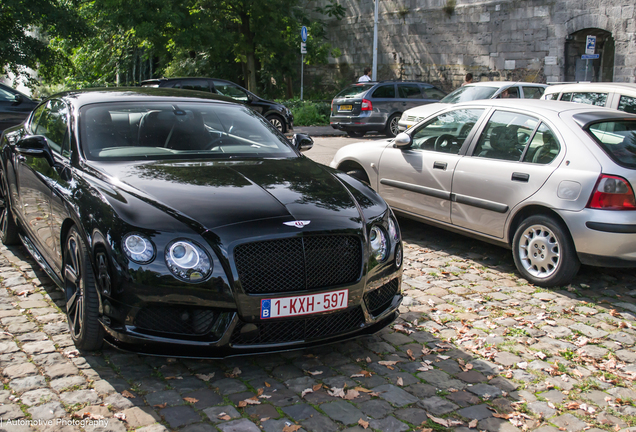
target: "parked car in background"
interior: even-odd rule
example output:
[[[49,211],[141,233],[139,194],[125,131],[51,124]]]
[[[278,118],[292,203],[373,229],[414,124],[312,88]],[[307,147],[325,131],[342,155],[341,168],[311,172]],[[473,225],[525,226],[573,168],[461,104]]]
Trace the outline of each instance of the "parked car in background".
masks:
[[[403,250],[396,218],[382,197],[357,180],[300,155],[314,145],[310,137],[297,133],[291,141],[250,109],[218,95],[163,89],[141,88],[76,91],[58,94],[40,104],[24,124],[5,131],[0,146],[0,238],[5,245],[22,243],[64,292],[70,335],[78,349],[97,350],[105,339],[129,350],[171,356],[218,357],[251,352],[288,350],[374,333],[393,322],[402,300],[401,287]]]
[[[161,78],[142,81],[141,87],[156,87],[203,91],[223,95],[231,98],[238,102],[246,105],[256,112],[262,115],[284,134],[293,130],[293,114],[288,108],[279,103],[263,99],[240,86],[232,82],[225,80],[213,78]]]
[[[608,267],[636,267],[636,115],[593,106],[538,100],[483,100],[453,105],[429,117],[392,140],[359,143],[343,147],[336,154],[330,166],[343,170],[369,184],[400,214],[510,248],[518,271],[531,283],[547,287],[567,284],[578,271],[580,263]]]
[[[636,113],[636,84],[632,83],[618,83],[597,82],[593,83],[579,83],[552,85],[547,88],[542,98],[546,100],[557,100],[581,103],[611,108],[630,113]]]
[[[366,132],[375,131],[384,132],[387,136],[392,137],[398,133],[398,121],[404,111],[415,106],[437,102],[447,94],[430,84],[417,82],[407,82],[383,81],[381,82],[369,82],[353,84],[344,89],[333,98],[331,105],[330,123],[333,128],[345,131],[352,137],[362,137]]]
[[[22,122],[37,105],[37,101],[33,100],[22,93],[10,87],[0,83],[0,132],[10,127],[18,124]]]
[[[399,130],[403,131],[413,126],[423,119],[436,112],[446,108],[452,104],[476,100],[502,98],[512,98],[539,99],[548,85],[522,82],[500,81],[483,81],[465,85],[453,91],[437,103],[413,108],[404,112],[398,123]]]

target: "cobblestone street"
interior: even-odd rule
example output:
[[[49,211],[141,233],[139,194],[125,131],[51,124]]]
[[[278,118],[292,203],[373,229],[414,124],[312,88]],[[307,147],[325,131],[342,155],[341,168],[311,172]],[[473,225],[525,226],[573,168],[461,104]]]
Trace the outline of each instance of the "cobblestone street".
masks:
[[[68,333],[61,293],[22,248],[1,247],[0,256],[0,368],[4,386],[0,393],[0,431],[121,431],[158,432],[168,430],[188,432],[314,431],[325,432],[341,430],[497,432],[532,431],[636,431],[636,349],[636,283],[633,270],[612,270],[584,267],[570,286],[549,291],[527,284],[515,271],[510,251],[400,218],[405,243],[404,300],[399,321],[376,335],[310,350],[218,360],[195,360],[141,356],[106,347],[101,353],[84,355],[76,350]]]

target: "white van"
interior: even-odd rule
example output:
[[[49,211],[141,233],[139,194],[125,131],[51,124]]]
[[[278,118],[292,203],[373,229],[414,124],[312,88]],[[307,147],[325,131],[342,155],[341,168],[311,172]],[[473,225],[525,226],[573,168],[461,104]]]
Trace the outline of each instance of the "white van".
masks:
[[[632,83],[622,83],[596,82],[594,83],[580,83],[552,85],[547,88],[541,99],[568,101],[606,107],[616,109],[630,113],[636,113],[636,84]]]

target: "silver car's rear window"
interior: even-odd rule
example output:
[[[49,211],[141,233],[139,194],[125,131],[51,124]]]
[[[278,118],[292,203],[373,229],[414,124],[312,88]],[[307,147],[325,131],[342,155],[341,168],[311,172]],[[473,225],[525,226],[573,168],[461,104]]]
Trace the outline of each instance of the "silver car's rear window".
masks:
[[[358,97],[373,87],[376,84],[353,84],[342,91],[334,98],[353,98]]]
[[[608,155],[613,160],[619,165],[627,168],[636,169],[636,121],[623,120],[621,121],[610,121],[594,123],[587,128],[588,132]]]
[[[481,100],[490,99],[497,91],[500,87],[474,86],[465,86],[459,88],[452,92],[442,99],[441,98],[440,103],[455,103],[466,102],[476,100]]]

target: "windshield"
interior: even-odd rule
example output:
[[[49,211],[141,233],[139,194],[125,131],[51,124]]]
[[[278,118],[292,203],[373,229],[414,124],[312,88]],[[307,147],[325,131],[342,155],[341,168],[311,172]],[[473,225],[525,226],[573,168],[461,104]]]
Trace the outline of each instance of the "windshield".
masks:
[[[376,84],[353,84],[342,91],[334,98],[353,98],[358,97],[373,87]]]
[[[607,121],[594,124],[588,127],[588,132],[610,157],[618,164],[627,168],[636,169],[636,121],[626,121]]]
[[[109,160],[113,159],[142,160],[204,158],[275,158],[298,157],[296,153],[286,139],[276,131],[269,122],[249,109],[239,105],[215,103],[180,102],[176,101],[171,103],[147,103],[141,102],[96,104],[83,107],[80,112],[80,124],[81,148],[86,158],[93,160]]]
[[[474,86],[464,86],[455,90],[439,101],[441,103],[457,103],[478,100],[490,99],[497,91],[500,87]]]

